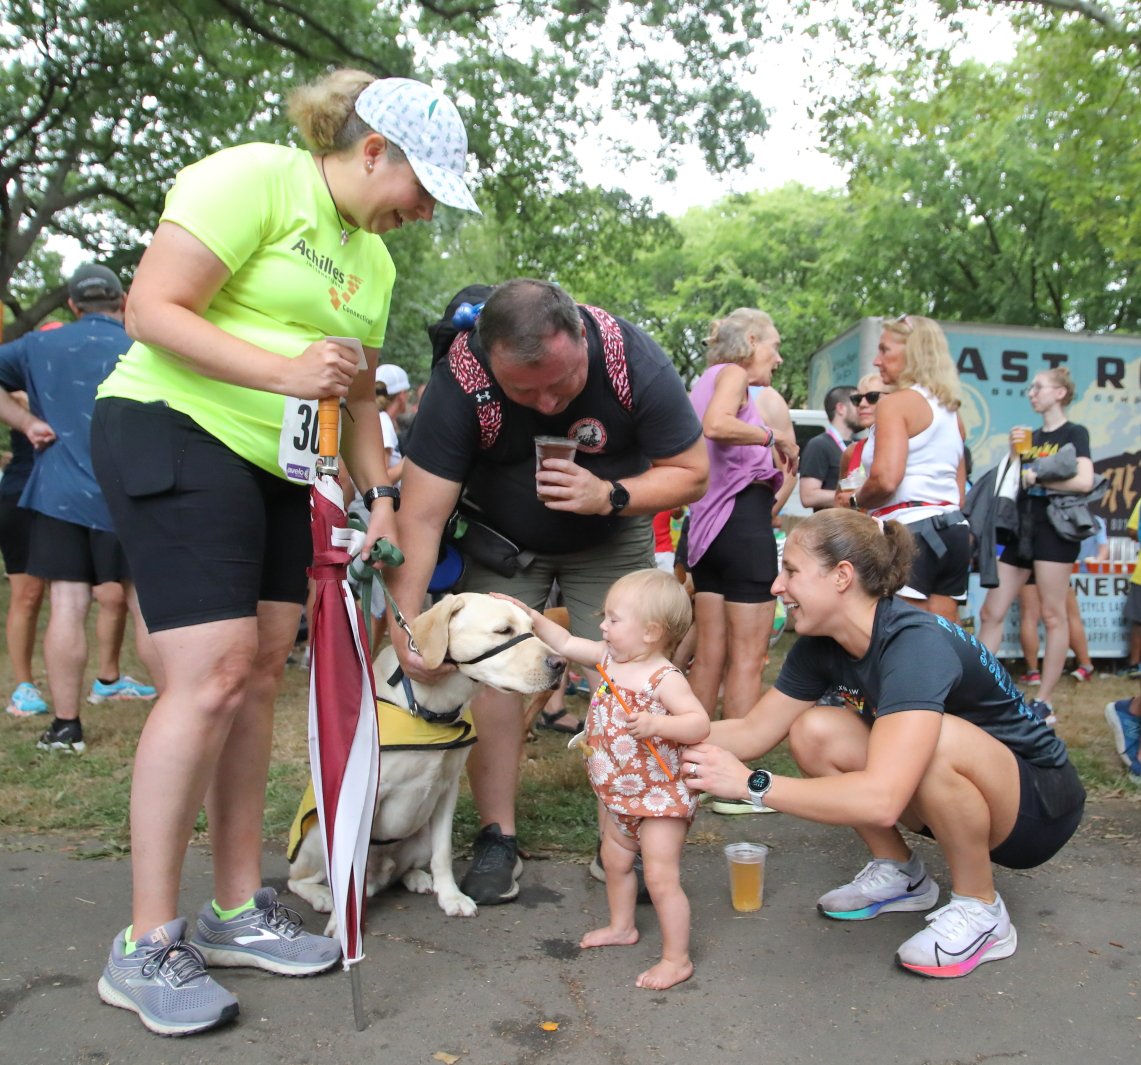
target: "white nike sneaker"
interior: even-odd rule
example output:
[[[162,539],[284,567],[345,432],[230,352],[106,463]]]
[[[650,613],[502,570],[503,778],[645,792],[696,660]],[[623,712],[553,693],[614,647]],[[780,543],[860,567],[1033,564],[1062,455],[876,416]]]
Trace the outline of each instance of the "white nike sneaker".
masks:
[[[950,903],[926,916],[927,927],[902,944],[896,954],[897,964],[908,971],[933,978],[953,978],[967,975],[981,964],[1009,957],[1016,952],[1018,936],[1000,896],[996,895],[997,913],[977,899],[952,894]]]
[[[840,920],[868,920],[882,913],[901,912],[921,912],[929,909],[937,903],[939,886],[927,873],[921,861],[916,876],[908,876],[897,862],[885,859],[873,859],[856,876],[852,881],[825,894],[817,901],[817,909],[823,916]]]

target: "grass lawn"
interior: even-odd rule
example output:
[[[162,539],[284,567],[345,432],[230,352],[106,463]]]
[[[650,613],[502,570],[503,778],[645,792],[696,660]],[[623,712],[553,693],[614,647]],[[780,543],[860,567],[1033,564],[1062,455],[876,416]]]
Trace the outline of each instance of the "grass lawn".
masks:
[[[131,769],[136,741],[150,704],[137,702],[111,702],[81,707],[87,750],[80,758],[37,751],[34,741],[45,725],[44,718],[17,720],[5,714],[0,726],[0,825],[6,836],[56,835],[78,845],[82,853],[94,855],[125,853],[129,845],[128,808]],[[596,844],[595,803],[578,754],[566,750],[566,735],[543,730],[526,748],[518,807],[520,845],[529,853],[588,857]],[[1060,715],[1059,729],[1090,792],[1101,798],[1120,796],[1124,801],[1141,802],[1141,790],[1128,786],[1101,715],[1106,702],[1135,692],[1137,683],[1103,676],[1082,684],[1067,676],[1057,691],[1055,703]],[[307,775],[307,671],[290,666],[278,701],[274,749],[268,790],[265,836],[283,845]],[[462,853],[479,825],[465,784],[457,814],[456,839]],[[787,633],[779,643],[766,672],[766,683],[772,680],[794,636]],[[792,772],[792,762],[781,749],[764,761],[778,772]],[[0,691],[6,699],[13,686],[7,660],[0,671]],[[129,646],[122,663],[127,671],[143,677]],[[0,582],[0,612],[7,612],[7,581]],[[581,716],[586,700],[572,696],[567,705]],[[43,681],[42,661],[37,662],[37,677]]]

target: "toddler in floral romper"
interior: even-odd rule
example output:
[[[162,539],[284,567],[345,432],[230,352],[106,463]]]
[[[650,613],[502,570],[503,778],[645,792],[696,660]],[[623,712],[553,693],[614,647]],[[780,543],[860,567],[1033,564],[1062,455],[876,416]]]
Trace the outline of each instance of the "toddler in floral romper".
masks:
[[[636,986],[661,990],[688,979],[694,971],[689,955],[690,904],[680,884],[680,861],[686,834],[696,808],[696,798],[682,781],[680,770],[682,747],[704,741],[710,732],[710,719],[682,673],[669,663],[669,655],[690,626],[691,608],[688,595],[672,574],[651,568],[622,576],[608,591],[600,629],[604,641],[578,639],[537,611],[529,610],[536,634],[560,654],[583,664],[599,663],[606,677],[592,699],[585,732],[572,741],[585,751],[591,784],[606,808],[600,854],[605,873],[610,916],[609,924],[584,935],[580,947],[629,946],[639,941],[635,920],[637,882],[633,867],[636,855],[641,852],[646,882],[662,932],[662,956],[659,962],[638,976]]]

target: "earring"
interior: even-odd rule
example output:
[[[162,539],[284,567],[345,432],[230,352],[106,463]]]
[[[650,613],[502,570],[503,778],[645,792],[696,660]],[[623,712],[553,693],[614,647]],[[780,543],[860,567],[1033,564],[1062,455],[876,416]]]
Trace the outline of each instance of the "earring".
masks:
[[[366,167],[369,172],[372,172],[374,165],[372,160],[368,160],[366,163]]]

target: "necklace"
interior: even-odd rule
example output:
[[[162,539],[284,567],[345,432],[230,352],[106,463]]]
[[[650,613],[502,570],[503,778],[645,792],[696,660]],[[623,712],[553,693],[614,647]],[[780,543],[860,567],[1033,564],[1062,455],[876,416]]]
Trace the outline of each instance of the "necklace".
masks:
[[[342,246],[347,245],[350,237],[360,229],[359,225],[349,230],[340,213],[332,193],[325,170],[325,157],[321,156],[319,160],[320,169],[325,186],[328,193],[336,215],[340,229],[340,242]]]

